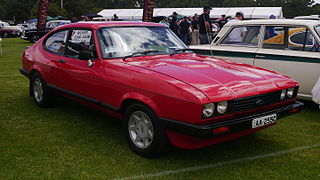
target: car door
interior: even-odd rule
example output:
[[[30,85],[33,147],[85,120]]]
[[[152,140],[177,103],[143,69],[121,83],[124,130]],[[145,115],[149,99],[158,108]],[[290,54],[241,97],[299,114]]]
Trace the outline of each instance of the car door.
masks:
[[[47,77],[46,81],[51,85],[57,86],[63,88],[64,88],[65,80],[66,75],[60,72],[58,68],[59,68],[60,64],[66,61],[65,53],[66,49],[66,41],[68,34],[69,30],[68,29],[64,29],[62,30],[56,31],[48,35],[44,41],[43,44],[44,51],[41,52],[37,58],[42,59],[42,60],[45,64],[44,68],[46,68],[46,77]]]
[[[58,74],[63,74],[63,79],[60,85],[63,90],[70,94],[83,98],[92,102],[97,102],[102,97],[100,97],[102,89],[102,80],[101,76],[104,72],[102,61],[98,59],[96,51],[96,45],[94,40],[93,31],[89,29],[79,28],[81,29],[71,29],[67,40],[66,47],[66,55],[63,62],[60,63],[58,69]],[[82,60],[79,54],[83,51],[89,51],[92,56],[92,60]]]
[[[311,97],[311,90],[316,82],[320,75],[320,60],[319,43],[315,37],[317,34],[312,31],[308,28],[303,26],[264,26],[265,31],[263,43],[261,48],[258,50],[254,64],[256,66],[276,71],[284,74],[289,76],[296,80],[300,83],[299,95],[301,98],[310,99]]]
[[[227,34],[221,38],[216,36],[215,42],[218,37],[219,38],[218,42],[214,44],[211,48],[213,52],[212,55],[215,57],[227,60],[248,64],[252,65],[259,45],[261,26],[236,26],[231,28]]]

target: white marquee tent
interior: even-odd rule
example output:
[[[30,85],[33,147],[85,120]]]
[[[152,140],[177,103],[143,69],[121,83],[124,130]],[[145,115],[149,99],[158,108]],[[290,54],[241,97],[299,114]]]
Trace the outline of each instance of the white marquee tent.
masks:
[[[213,8],[210,15],[211,18],[219,18],[223,13],[227,16],[234,16],[236,12],[241,11],[244,13],[245,18],[254,19],[265,19],[270,17],[270,15],[274,15],[278,18],[283,18],[283,14],[282,7],[234,7],[232,8]],[[111,19],[115,13],[121,19],[136,19],[134,20],[142,19],[143,9],[104,9],[97,14],[102,15],[105,19]],[[195,13],[200,14],[203,12],[202,8],[155,8],[153,15],[156,16],[171,16],[172,12],[176,12],[179,14],[186,16],[193,16]]]

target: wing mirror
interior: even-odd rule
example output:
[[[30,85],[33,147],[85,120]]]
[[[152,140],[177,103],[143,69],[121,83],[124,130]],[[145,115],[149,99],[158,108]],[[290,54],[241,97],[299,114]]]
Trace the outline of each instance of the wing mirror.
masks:
[[[92,67],[94,64],[95,63],[91,61],[92,57],[93,57],[91,52],[87,50],[83,50],[79,52],[79,59],[82,60],[87,60],[88,62],[88,67]]]

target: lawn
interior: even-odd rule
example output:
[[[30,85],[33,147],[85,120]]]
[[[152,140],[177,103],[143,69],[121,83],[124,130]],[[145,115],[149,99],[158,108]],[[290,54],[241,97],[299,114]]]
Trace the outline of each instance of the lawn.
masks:
[[[28,80],[17,71],[21,65],[21,55],[25,46],[31,45],[26,41],[16,38],[14,39],[4,39],[3,46],[4,53],[0,58],[0,179],[96,179],[180,179],[309,179],[320,180],[320,112],[312,102],[306,102],[305,108],[302,112],[280,120],[277,125],[252,135],[199,150],[185,150],[173,147],[167,155],[159,159],[146,159],[131,152],[124,138],[120,121],[107,115],[65,99],[60,99],[55,107],[46,109],[37,107],[28,93]]]

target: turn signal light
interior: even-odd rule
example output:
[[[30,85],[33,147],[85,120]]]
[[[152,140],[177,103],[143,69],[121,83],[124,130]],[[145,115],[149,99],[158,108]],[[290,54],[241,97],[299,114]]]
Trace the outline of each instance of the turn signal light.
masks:
[[[295,113],[299,111],[299,109],[298,108],[294,108],[294,109],[289,110],[289,113]]]
[[[229,126],[223,126],[225,127],[220,127],[212,130],[212,133],[215,134],[220,134],[226,132],[228,132],[230,130]]]

